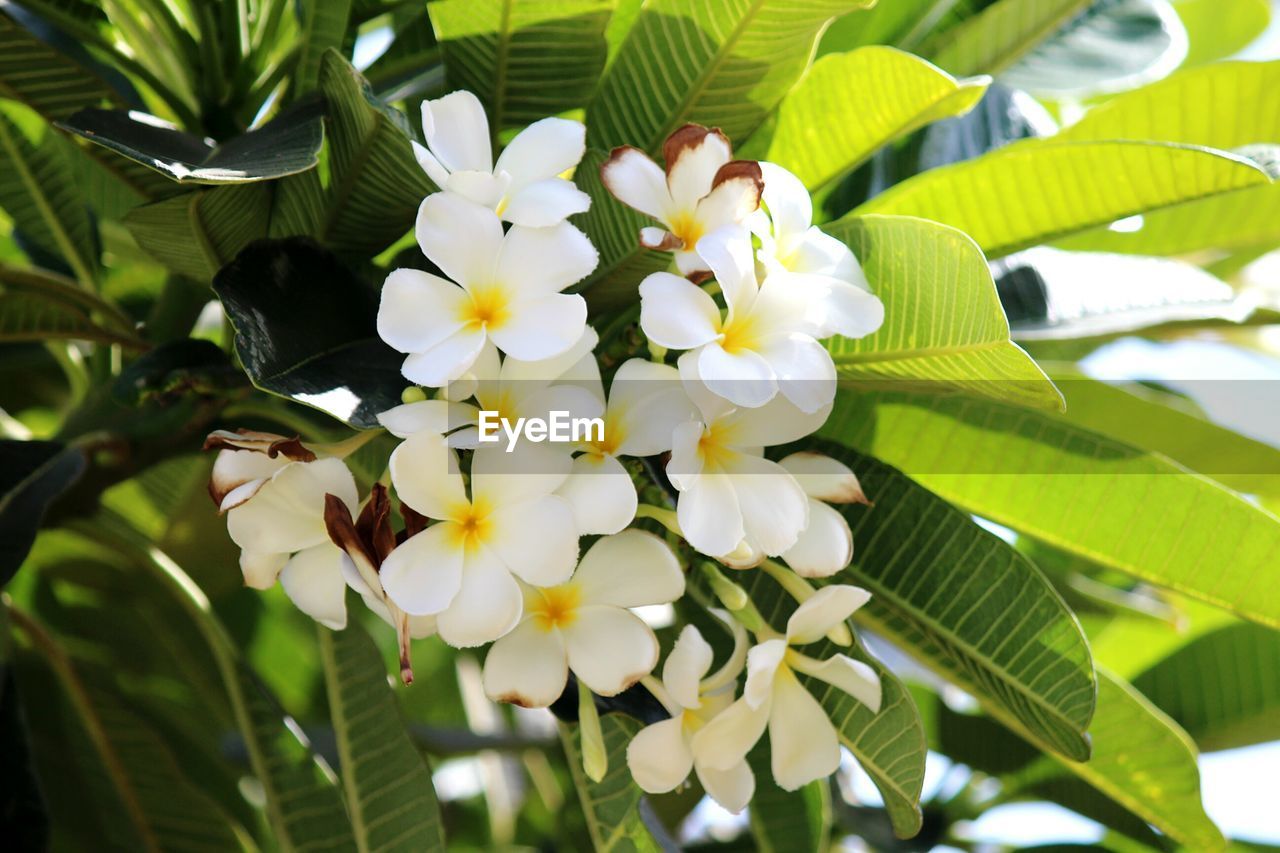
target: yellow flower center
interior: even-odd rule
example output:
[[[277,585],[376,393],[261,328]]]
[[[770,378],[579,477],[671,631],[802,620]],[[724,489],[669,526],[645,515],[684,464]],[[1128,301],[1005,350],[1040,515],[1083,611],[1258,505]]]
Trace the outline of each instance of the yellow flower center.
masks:
[[[510,297],[504,288],[497,284],[474,288],[469,292],[470,300],[463,305],[459,318],[466,326],[478,325],[490,330],[499,328],[511,318]]]
[[[713,423],[707,426],[698,441],[697,449],[705,465],[711,466],[723,464],[731,455],[729,431],[727,427]]]
[[[482,500],[474,503],[467,503],[455,513],[451,521],[451,545],[456,548],[467,551],[475,550],[492,536],[494,526],[491,514],[491,508]]]
[[[593,440],[588,443],[587,452],[598,456],[615,455],[624,438],[624,430],[617,420],[606,416],[605,418],[603,439],[598,441]]]
[[[577,617],[577,611],[581,601],[581,594],[576,584],[570,582],[559,586],[539,590],[537,601],[531,604],[529,609],[537,627],[543,631],[568,627]]]
[[[721,327],[721,346],[727,352],[733,354],[756,349],[759,343],[759,335],[758,322],[753,315],[735,317]]]
[[[682,241],[685,250],[693,251],[698,241],[703,235],[702,223],[697,220],[693,212],[686,211],[675,216],[669,227],[671,233]]]

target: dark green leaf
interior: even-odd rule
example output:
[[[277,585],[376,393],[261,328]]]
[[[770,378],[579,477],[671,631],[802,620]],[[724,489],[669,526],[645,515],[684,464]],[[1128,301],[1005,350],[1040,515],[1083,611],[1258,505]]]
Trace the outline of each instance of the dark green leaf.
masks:
[[[1090,5],[1093,0],[997,0],[977,14],[944,34],[935,48],[926,54],[937,65],[956,75],[995,74],[1008,68]]]
[[[26,558],[48,505],[71,486],[84,472],[87,462],[84,452],[55,442],[0,440],[0,588],[8,583]]]
[[[257,183],[197,190],[132,209],[125,217],[124,223],[140,247],[172,272],[203,282],[209,282],[220,268],[229,262],[249,243],[267,234],[272,211],[273,185]]]
[[[301,238],[259,241],[246,249],[214,278],[214,287],[236,331],[236,350],[256,387],[314,406],[358,428],[377,427],[376,414],[399,404],[401,390],[408,384],[398,373],[402,357],[376,337],[377,293],[353,275],[336,256],[311,241]]]
[[[323,54],[329,49],[341,49],[352,5],[352,0],[303,0],[298,4],[302,21],[302,31],[299,37],[301,53],[293,78],[293,95],[299,96],[317,87]]]
[[[610,714],[600,718],[605,750],[608,757],[608,771],[600,783],[592,782],[583,771],[577,724],[561,723],[559,727],[566,758],[587,823],[593,847],[597,853],[654,853],[665,849],[647,825],[644,815],[647,811],[652,821],[652,814],[642,792],[632,779],[625,757],[627,745],[641,727],[636,721],[618,714]]]
[[[290,108],[262,127],[216,145],[155,117],[137,113],[91,108],[82,109],[59,123],[62,128],[161,173],[179,183],[212,184],[231,184],[273,179],[315,168],[323,139],[322,106],[318,101],[309,101]]]
[[[340,760],[340,770],[357,845],[362,853],[389,851],[444,851],[445,843],[439,808],[428,765],[410,738],[393,692],[388,684],[384,662],[376,646],[360,626],[353,623],[340,633],[318,626],[320,650],[325,667],[329,702]]]
[[[762,739],[747,757],[755,778],[755,788],[748,811],[754,845],[760,853],[786,851],[819,853],[828,849],[831,826],[830,780],[820,779],[809,783],[796,791],[784,791],[772,779],[768,741]]]

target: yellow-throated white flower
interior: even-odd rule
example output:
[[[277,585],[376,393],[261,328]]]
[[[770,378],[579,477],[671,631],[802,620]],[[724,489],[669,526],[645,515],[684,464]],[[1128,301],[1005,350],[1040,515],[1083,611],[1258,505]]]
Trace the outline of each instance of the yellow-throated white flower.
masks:
[[[648,793],[664,793],[674,790],[686,780],[691,770],[695,772],[704,790],[723,807],[735,813],[746,807],[754,791],[754,776],[745,759],[722,769],[714,768],[697,759],[692,749],[694,735],[734,702],[735,679],[719,679],[720,672],[704,683],[713,660],[712,649],[695,626],[686,624],[664,663],[662,681],[669,699],[676,707],[669,708],[672,718],[648,725],[634,737],[627,749],[628,766],[638,786]]]
[[[421,114],[426,147],[413,143],[414,152],[420,166],[440,189],[456,193],[495,212],[508,222],[527,227],[544,227],[557,224],[569,216],[587,211],[591,198],[560,175],[578,166],[585,150],[585,127],[579,122],[553,117],[534,122],[514,137],[494,162],[492,155],[489,126],[481,102],[470,92],[462,90],[422,103]]]
[[[662,540],[644,531],[630,530],[600,539],[587,551],[570,581],[543,589],[524,584],[524,615],[517,627],[494,643],[485,660],[483,676],[485,691],[492,699],[528,707],[545,707],[557,699],[565,688],[569,670],[592,691],[603,696],[617,695],[653,670],[660,650],[652,629],[627,608],[673,602],[684,593],[684,577],[673,552]]]
[[[671,349],[692,351],[697,356],[699,373],[709,389],[738,406],[759,407],[780,393],[808,413],[833,402],[837,377],[830,353],[814,338],[832,324],[831,287],[857,289],[838,281],[775,271],[759,283],[751,234],[743,226],[730,225],[704,236],[699,243],[699,252],[713,270],[728,309],[723,317],[711,295],[692,282],[666,272],[651,273],[640,285],[642,330],[651,341]]]
[[[692,750],[695,760],[712,769],[729,770],[743,760],[767,728],[769,732],[772,774],[776,783],[785,790],[795,790],[813,780],[827,777],[837,769],[840,759],[839,736],[823,708],[796,677],[797,671],[832,685],[878,712],[882,691],[877,673],[869,666],[839,653],[821,662],[794,649],[820,640],[869,599],[867,591],[851,586],[827,586],[800,605],[788,620],[786,637],[769,639],[753,647],[748,655],[747,678],[742,696],[693,735]]]
[[[326,494],[334,494],[349,510],[359,505],[355,481],[342,459],[319,458],[296,439],[246,431],[236,433],[219,431],[208,436],[204,449],[218,449],[209,489],[220,510],[226,513],[229,536],[241,549],[240,565],[247,586],[267,590],[279,580],[286,594],[299,609],[329,628],[340,629],[346,625],[345,584],[342,571],[343,553],[330,540],[324,520]]]
[[[666,228],[647,227],[640,230],[640,243],[647,248],[673,252],[681,274],[702,278],[710,268],[695,249],[701,237],[728,223],[740,223],[759,207],[763,183],[759,165],[753,161],[734,161],[730,142],[720,130],[688,124],[671,134],[662,146],[666,172],[641,151],[631,146],[616,147],[601,168],[602,182],[619,201],[661,222]]]
[[[563,354],[581,338],[586,324],[586,304],[581,296],[560,292],[592,272],[599,255],[583,233],[566,222],[543,228],[512,227],[505,234],[497,214],[451,192],[428,195],[419,209],[416,233],[421,250],[449,279],[414,269],[393,269],[384,283],[377,321],[378,334],[393,348],[408,355],[401,368],[405,377],[424,386],[440,387],[465,375],[489,340],[504,353],[528,362]]]
[[[439,634],[449,644],[458,647],[476,646],[497,639],[516,625],[522,613],[522,592],[514,576],[534,585],[553,586],[569,579],[578,554],[578,534],[568,502],[552,494],[568,475],[570,457],[538,445],[529,445],[516,454],[492,447],[474,451],[468,492],[456,455],[443,436],[428,431],[410,435],[390,456],[390,474],[397,493],[412,509],[436,522],[409,538],[386,557],[381,568],[381,581],[392,602],[411,615],[436,615]]]
[[[808,498],[793,476],[777,463],[763,458],[762,448],[796,440],[818,429],[829,414],[830,406],[806,414],[781,396],[758,408],[737,408],[705,388],[699,376],[696,353],[685,353],[678,361],[683,386],[701,414],[698,420],[681,424],[674,430],[672,454],[666,469],[670,481],[680,492],[677,503],[677,518],[685,538],[696,550],[717,558],[732,553],[746,537],[767,555],[775,557],[793,546],[808,523]]]

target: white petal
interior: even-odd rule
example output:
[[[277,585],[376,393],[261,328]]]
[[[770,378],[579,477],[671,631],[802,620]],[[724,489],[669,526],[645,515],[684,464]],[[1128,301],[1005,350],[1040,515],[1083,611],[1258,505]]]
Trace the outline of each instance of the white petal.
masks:
[[[759,162],[764,182],[763,200],[768,209],[776,239],[781,240],[790,235],[800,235],[812,225],[812,204],[810,196],[803,183],[793,173],[774,163]]]
[[[769,722],[769,730],[772,772],[776,783],[785,790],[795,790],[812,781],[830,776],[839,767],[840,755],[839,742],[835,729],[819,703],[799,682],[791,671],[785,668],[779,671],[775,686]]]
[[[509,194],[509,200],[502,212],[502,218],[518,226],[531,227],[549,227],[562,222],[570,216],[586,212],[590,208],[591,198],[569,181],[561,178],[549,178],[531,183]]]
[[[598,261],[598,253],[584,233],[566,221],[547,227],[532,228],[515,225],[507,234],[497,260],[496,279],[518,293],[521,300],[559,292],[590,274],[595,268]]]
[[[456,525],[451,522],[436,523],[407,539],[392,551],[383,562],[380,572],[381,583],[389,598],[401,609],[413,615],[432,615],[441,613],[453,603],[461,587],[464,562],[464,550],[457,544],[458,533]]]
[[[475,452],[472,462],[471,477],[472,494],[476,503],[486,502],[492,507],[512,506],[549,495],[563,483],[571,468],[572,460],[563,447],[523,442],[511,454],[490,445]]]
[[[659,646],[652,629],[630,611],[607,605],[585,605],[579,608],[573,621],[561,629],[566,643],[570,668],[582,683],[601,696],[610,696],[618,694],[652,671],[658,660]]]
[[[569,477],[556,492],[571,505],[576,527],[581,535],[612,534],[624,529],[634,519],[638,503],[635,486],[623,465],[614,456],[586,453],[575,458]]]
[[[786,640],[793,645],[802,645],[818,641],[834,627],[840,624],[870,599],[870,593],[863,589],[847,585],[829,585],[819,590],[796,609],[788,620]]]
[[[685,392],[677,370],[673,367],[636,358],[627,361],[618,368],[610,388],[607,416],[620,432],[621,436],[616,453],[628,456],[652,456],[672,449],[672,432],[680,424],[696,420],[697,412]]]
[[[775,679],[787,651],[787,642],[781,639],[771,639],[752,647],[747,654],[747,675],[743,695],[744,701],[752,707],[759,708],[767,705],[772,694]]]
[[[273,458],[268,453],[251,450],[222,449],[217,455],[210,476],[210,493],[220,504],[220,510],[224,512],[252,497],[263,484],[278,471],[292,461],[284,454],[279,454]],[[234,501],[226,500],[241,487],[254,482],[258,483],[254,488],[238,493]]]
[[[329,541],[323,518],[326,493],[336,494],[351,510],[358,506],[358,497],[354,480],[342,460],[328,458],[309,463],[301,462],[292,463],[279,470],[258,492],[252,499],[230,510],[227,515],[228,531],[231,537],[243,550],[272,553],[292,553]]]
[[[866,503],[866,497],[854,472],[845,464],[822,454],[804,451],[791,454],[779,461],[780,465],[793,475],[810,497],[832,503]]]
[[[677,505],[677,515],[680,527],[690,545],[700,552],[712,556],[718,556],[732,552],[745,535],[742,514],[733,484],[726,474],[704,472],[691,478],[690,487],[680,493]]]
[[[532,618],[525,618],[514,630],[494,642],[484,661],[483,682],[486,695],[493,701],[511,703],[527,708],[548,706],[560,696],[566,686],[568,673],[567,654],[558,630],[543,631]]]
[[[677,362],[678,371],[686,394],[701,415],[704,423],[711,424],[716,422],[735,411],[733,404],[710,390],[701,379],[698,365],[700,352],[691,351],[681,355]]]
[[[483,107],[477,97],[469,91],[459,90],[423,104],[424,134],[428,146],[442,164],[452,171],[465,170],[492,171],[492,157],[488,122]]]
[[[659,345],[675,349],[689,349],[703,345],[715,339],[720,329],[720,313],[713,300],[705,291],[683,278],[667,272],[657,272],[646,277],[640,284],[641,308],[641,326],[647,338]]]
[[[505,353],[521,360],[534,361],[551,358],[567,351],[580,339],[585,329],[587,310],[585,301],[580,295],[555,293],[519,303],[513,308],[513,316],[490,332],[494,343]]]
[[[746,761],[741,761],[727,769],[714,769],[707,766],[695,765],[697,776],[707,794],[728,811],[737,814],[747,807],[755,789],[754,775]]]
[[[509,569],[523,580],[536,586],[553,586],[567,581],[573,572],[578,555],[578,530],[574,523],[572,510],[566,501],[556,496],[547,496],[502,507],[493,513],[493,533],[487,544]]]
[[[797,575],[807,578],[828,578],[850,565],[853,552],[852,534],[847,522],[839,512],[819,501],[810,498],[808,525],[800,534],[794,545],[783,552],[780,556]]]
[[[866,664],[841,654],[837,654],[824,661],[820,662],[799,654],[793,654],[792,659],[796,669],[834,686],[866,705],[873,711],[879,711],[882,699],[882,689],[879,677],[875,670]]]
[[[720,168],[732,159],[731,146],[726,136],[717,129],[709,129],[695,125],[686,125],[676,131],[665,141],[663,151],[669,192],[677,210],[692,212],[698,201],[711,191],[713,181]]]
[[[431,180],[438,188],[442,189],[448,184],[449,172],[428,149],[415,141],[411,141],[411,146],[418,163]]]
[[[647,155],[629,145],[614,149],[609,158],[601,167],[602,182],[612,195],[624,204],[661,221],[666,221],[673,204],[667,188],[665,173]]]
[[[726,165],[717,174],[710,192],[697,205],[695,215],[700,227],[709,231],[725,225],[743,223],[760,205],[762,184],[757,164],[749,161],[738,161]]]
[[[263,590],[271,588],[276,582],[283,566],[288,562],[290,555],[286,553],[256,552],[246,550],[241,553],[239,562],[246,585],[252,588]]]
[[[756,709],[740,698],[709,722],[693,736],[691,745],[696,766],[701,769],[728,770],[742,762],[764,732],[769,719],[769,706],[767,702]]]
[[[343,552],[329,542],[298,552],[282,568],[279,578],[285,593],[300,610],[330,629],[341,630],[346,626],[347,618],[345,599],[347,586],[342,573]]]
[[[437,345],[462,328],[462,312],[468,302],[466,293],[454,283],[416,269],[393,269],[383,286],[383,293],[378,309],[378,336],[395,349],[404,352],[421,352]]]
[[[672,483],[681,492],[692,488],[703,471],[703,459],[699,449],[699,443],[705,431],[703,423],[696,421],[687,421],[676,426],[672,432],[672,446],[670,458],[664,470]]]
[[[482,549],[467,553],[463,567],[461,588],[449,607],[436,618],[440,637],[448,644],[456,648],[474,647],[495,640],[511,631],[519,622],[523,608],[523,598],[517,582],[498,557]]]
[[[543,384],[560,379],[578,378],[572,374],[585,358],[594,368],[595,362],[592,352],[599,341],[597,333],[590,326],[586,326],[578,340],[565,352],[552,358],[534,361],[526,361],[509,357],[502,362],[500,373],[480,375],[482,380],[500,377],[504,386],[508,383],[521,387]],[[599,381],[598,367],[594,373],[595,381]]]
[[[503,234],[501,220],[493,211],[454,193],[442,192],[427,196],[419,208],[415,230],[418,243],[424,254],[452,280],[466,286],[485,285],[492,283],[494,266],[502,244]]]
[[[832,404],[836,389],[836,370],[830,353],[812,338],[801,333],[770,338],[759,351],[776,375],[779,389],[785,397],[806,413],[812,413]]]
[[[657,794],[672,791],[686,780],[693,765],[693,756],[685,737],[683,721],[678,717],[657,722],[645,727],[628,743],[627,754],[628,766],[635,782],[645,792]]]
[[[750,231],[739,225],[728,225],[714,230],[702,237],[697,244],[698,253],[714,274],[724,294],[732,317],[748,312],[759,289],[756,277],[755,260]]]
[[[683,241],[670,232],[662,228],[647,225],[639,230],[639,242],[642,247],[659,251],[672,251],[683,247]]]
[[[884,318],[884,306],[878,297],[856,286],[833,278],[795,275],[792,279],[807,279],[818,282],[820,286],[811,301],[809,319],[815,330],[815,336],[822,337],[837,334],[852,338],[859,338],[874,333],[882,326]]]
[[[694,625],[685,625],[664,662],[662,674],[663,685],[674,700],[684,708],[701,708],[700,683],[709,670],[713,661],[713,650]]]
[[[407,438],[419,432],[429,432],[441,435],[468,424],[474,423],[477,415],[475,407],[464,403],[451,402],[443,399],[431,399],[397,406],[378,415],[378,422],[392,434],[401,438]]]
[[[727,351],[718,343],[712,343],[700,348],[698,360],[698,371],[704,384],[714,393],[739,406],[753,408],[762,406],[774,398],[778,390],[774,372],[769,362],[757,352],[750,350],[738,350],[732,353]]]
[[[417,384],[429,387],[442,387],[463,376],[475,361],[487,340],[484,327],[474,324],[460,328],[451,336],[430,349],[409,355],[402,364],[401,372],[404,377]]]
[[[732,426],[732,434],[735,445],[743,447],[767,447],[798,440],[818,431],[830,413],[830,407],[823,407],[812,413],[805,413],[783,396],[779,395],[765,405],[758,408],[741,408],[725,416],[724,421]]]
[[[389,461],[390,475],[399,498],[419,513],[433,519],[454,518],[467,507],[466,496],[456,454],[449,448],[445,439],[436,432],[424,431],[410,436],[392,452]]]
[[[785,268],[793,272],[829,276],[869,292],[870,286],[855,256],[845,243],[825,233],[816,225],[790,241],[785,259]]]
[[[580,592],[584,605],[609,605],[628,608],[672,602],[683,594],[685,586],[683,573],[670,547],[654,534],[638,530],[627,530],[615,535],[601,538],[583,556],[574,580]]]
[[[454,171],[449,177],[446,189],[486,208],[493,209],[497,207],[505,195],[510,184],[510,176],[503,174],[494,174],[487,171]]]
[[[808,523],[809,500],[797,482],[778,464],[763,458],[743,454],[734,458],[731,468],[726,462],[726,470],[730,475],[742,517],[745,534],[753,544],[769,556],[776,556],[793,546]]]
[[[499,156],[494,168],[496,172],[507,172],[512,176],[513,186],[518,187],[559,175],[578,165],[585,151],[585,126],[580,122],[553,117],[535,121],[515,136]]]

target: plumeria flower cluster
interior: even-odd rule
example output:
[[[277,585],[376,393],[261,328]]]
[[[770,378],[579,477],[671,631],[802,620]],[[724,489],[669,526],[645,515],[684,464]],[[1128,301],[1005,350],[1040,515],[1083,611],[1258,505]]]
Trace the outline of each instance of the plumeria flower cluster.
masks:
[[[825,684],[875,711],[880,704],[880,678],[866,662],[834,650],[853,643],[847,621],[869,594],[837,578],[854,558],[851,528],[835,505],[868,503],[854,472],[836,459],[803,450],[773,459],[765,452],[816,433],[832,408],[837,374],[823,338],[872,334],[884,312],[850,250],[814,225],[811,199],[799,179],[777,165],[737,159],[721,131],[687,124],[665,141],[662,167],[634,147],[616,148],[599,168],[603,184],[617,200],[654,219],[637,234],[637,249],[671,253],[671,268],[635,282],[643,353],[625,323],[610,322],[606,342],[588,322],[588,303],[573,290],[598,268],[598,250],[572,217],[614,200],[588,197],[569,179],[585,154],[582,124],[547,118],[518,133],[495,159],[483,107],[470,92],[455,92],[422,105],[425,145],[414,145],[419,165],[440,189],[421,202],[414,236],[431,269],[395,268],[384,282],[376,331],[403,359],[404,402],[378,418],[399,443],[363,501],[344,458],[373,431],[339,446],[307,446],[296,438],[246,431],[213,433],[205,446],[218,451],[210,491],[238,544],[245,583],[260,589],[279,583],[297,607],[334,630],[346,625],[348,588],[398,633],[403,680],[411,680],[410,641],[433,634],[455,648],[486,647],[482,685],[492,700],[544,709],[569,690],[609,697],[634,688],[649,692],[670,716],[641,730],[626,754],[635,782],[649,792],[672,791],[694,773],[709,795],[736,812],[747,805],[756,784],[745,757],[768,729],[774,780],[789,790],[832,773],[839,761],[838,733],[811,688]],[[664,657],[661,635],[640,614],[688,595],[726,629],[714,638],[684,624]],[[781,634],[760,617],[746,591],[720,569],[761,571],[798,604]]]

